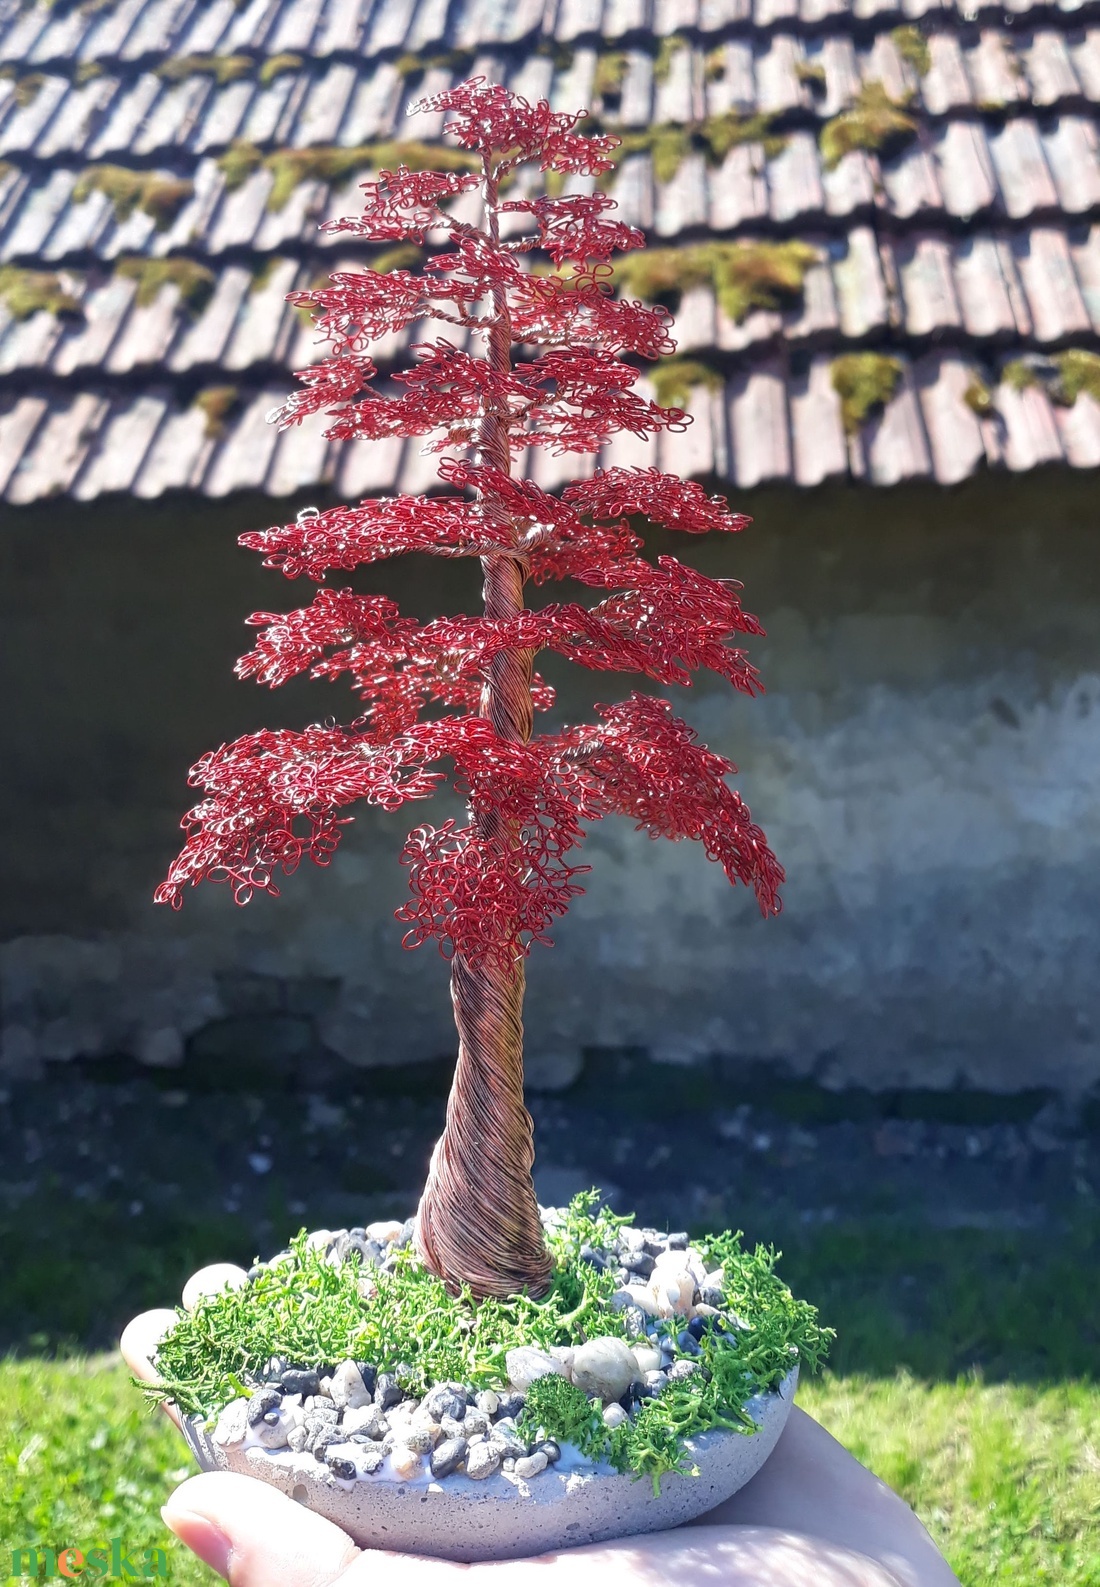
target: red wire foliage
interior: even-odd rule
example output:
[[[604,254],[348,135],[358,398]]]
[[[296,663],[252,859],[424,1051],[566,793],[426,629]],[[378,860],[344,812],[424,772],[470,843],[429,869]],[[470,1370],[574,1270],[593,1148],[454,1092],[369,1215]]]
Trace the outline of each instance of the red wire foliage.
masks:
[[[511,966],[578,892],[574,855],[587,822],[615,811],[654,835],[697,838],[731,878],[752,885],[764,913],[777,912],[782,870],[727,779],[734,767],[702,747],[666,704],[639,696],[600,712],[601,723],[514,744],[497,737],[479,711],[490,664],[501,651],[551,649],[589,668],[623,671],[682,685],[704,666],[751,695],[758,677],[732,638],[762,632],[730,581],[706,577],[666,555],[648,562],[626,516],[691,533],[738,530],[747,522],[718,497],[655,469],[608,468],[553,497],[486,458],[484,446],[471,459],[448,457],[438,471],[451,494],[386,498],[300,514],[295,523],[240,537],[272,567],[317,581],[402,552],[511,559],[536,584],[567,578],[608,593],[595,605],[556,603],[504,619],[472,615],[419,624],[386,599],[323,586],[308,607],[283,615],[256,613],[257,645],[238,662],[238,675],[275,686],[298,674],[349,680],[367,708],[350,726],[250,734],[203,757],[190,775],[205,796],[183,821],[189,840],[155,896],[178,907],[186,883],[227,880],[241,904],[294,870],[303,856],[327,864],[355,801],[391,809],[431,794],[448,764],[471,812],[467,825],[419,826],[403,848],[413,897],[402,911],[409,946],[434,938],[446,953]],[[482,183],[474,175],[397,170],[365,184],[365,213],[330,226],[382,243],[398,239],[442,243],[423,272],[340,272],[324,288],[291,296],[309,307],[330,352],[277,414],[284,427],[324,409],[331,438],[424,437],[430,450],[475,446],[486,414],[504,431],[511,458],[539,444],[560,452],[592,452],[620,429],[646,436],[687,422],[680,410],[660,408],[633,390],[640,371],[618,355],[652,358],[672,351],[667,311],[611,297],[599,271],[614,251],[642,247],[642,235],[610,217],[614,202],[601,193],[500,201],[484,230],[454,217],[450,201]],[[496,182],[520,164],[591,175],[610,168],[614,140],[577,134],[577,120],[475,80],[423,104],[450,113],[450,135],[489,162]],[[436,336],[413,347],[414,365],[381,383],[366,344],[420,320],[458,325],[469,335],[465,349]],[[501,318],[520,359],[501,371],[481,344]],[[532,275],[524,257],[540,250],[573,275]],[[525,229],[501,242],[497,216],[520,217]],[[552,704],[552,690],[535,679],[534,708]]]
[[[190,777],[204,795],[182,822],[189,836],[156,897],[178,907],[184,887],[208,878],[228,882],[239,904],[293,871],[304,856],[326,865],[357,801],[390,810],[429,796],[446,774],[467,803],[468,820],[417,827],[402,849],[412,896],[400,913],[409,947],[433,939],[453,962],[452,990],[461,1041],[455,1088],[420,1213],[420,1246],[437,1271],[483,1295],[544,1286],[549,1268],[530,1183],[530,1122],[522,1106],[522,958],[579,891],[577,853],[587,822],[620,813],[653,836],[696,839],[731,879],[753,887],[763,913],[777,912],[782,870],[728,779],[733,766],[701,745],[665,701],[641,695],[598,709],[596,723],[532,737],[530,711],[549,707],[553,691],[531,671],[535,653],[550,649],[585,666],[685,685],[704,667],[751,695],[759,683],[737,640],[763,631],[741,606],[736,583],[704,576],[667,555],[647,561],[631,517],[690,534],[743,528],[723,499],[656,469],[608,468],[551,496],[510,469],[531,447],[590,454],[623,429],[644,437],[688,423],[680,409],[659,407],[635,390],[641,362],[673,351],[667,310],[615,299],[605,282],[612,253],[644,246],[642,235],[613,218],[614,202],[601,193],[501,198],[500,184],[521,166],[592,176],[611,168],[616,139],[579,134],[578,121],[475,79],[414,107],[447,113],[447,133],[482,159],[481,175],[387,170],[365,185],[364,214],[327,227],[379,242],[411,239],[431,249],[422,272],[349,270],[290,300],[309,307],[327,352],[275,416],[284,427],[323,410],[332,439],[420,437],[425,451],[441,453],[442,496],[386,498],[300,513],[295,522],[241,537],[271,567],[321,585],[310,604],[285,614],[255,613],[256,644],[237,664],[238,675],[276,686],[299,674],[349,681],[364,709],[349,725],[251,733],[202,757]],[[325,579],[406,551],[482,560],[486,611],[422,623],[401,615],[394,601],[327,585]],[[382,380],[366,349],[374,340],[424,321],[410,366]],[[566,579],[601,593],[594,606],[570,600],[526,609],[522,586]],[[469,1193],[486,1141],[495,1145],[493,1196]],[[529,255],[542,253],[556,270],[532,270]],[[464,218],[477,191],[483,224]]]

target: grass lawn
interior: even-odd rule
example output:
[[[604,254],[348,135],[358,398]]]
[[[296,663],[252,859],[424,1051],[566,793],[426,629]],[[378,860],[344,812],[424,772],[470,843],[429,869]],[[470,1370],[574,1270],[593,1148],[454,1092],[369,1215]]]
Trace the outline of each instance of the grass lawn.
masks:
[[[1028,1587],[1042,1583],[1088,1587],[1100,1580],[1100,1393],[1095,1386],[1067,1384],[1047,1389],[966,1381],[928,1386],[903,1374],[889,1379],[829,1375],[801,1391],[801,1402],[917,1508],[967,1587]],[[9,1362],[0,1373],[3,1419],[0,1435],[0,1533],[5,1549],[35,1542],[56,1548],[122,1538],[127,1551],[156,1546],[166,1549],[170,1582],[213,1584],[218,1578],[175,1544],[160,1521],[159,1508],[168,1490],[192,1468],[179,1436],[163,1416],[146,1414],[122,1367],[110,1356]]]
[[[801,1388],[799,1399],[859,1457],[907,1497],[931,1529],[966,1587],[1096,1586],[1100,1581],[1100,1344],[1095,1298],[1099,1228],[1093,1219],[1058,1231],[932,1231],[883,1220],[790,1233],[782,1270],[796,1289],[814,1301],[839,1334],[829,1374]],[[7,1550],[22,1545],[98,1545],[120,1536],[128,1549],[166,1548],[170,1581],[213,1583],[213,1575],[174,1546],[158,1516],[166,1492],[191,1469],[182,1441],[163,1417],[150,1415],[114,1356],[76,1353],[89,1294],[57,1284],[69,1247],[13,1220],[0,1227],[0,1320],[17,1351],[0,1364],[0,1576],[8,1569]],[[80,1258],[91,1267],[98,1320],[171,1298],[192,1267],[218,1256],[249,1260],[241,1229],[165,1228],[140,1247],[117,1231],[101,1251],[86,1221]],[[36,1332],[50,1318],[53,1335]]]

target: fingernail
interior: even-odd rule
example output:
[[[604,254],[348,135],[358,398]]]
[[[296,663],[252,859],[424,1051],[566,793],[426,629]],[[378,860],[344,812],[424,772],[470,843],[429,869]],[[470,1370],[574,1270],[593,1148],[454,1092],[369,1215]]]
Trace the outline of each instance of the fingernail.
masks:
[[[170,1506],[164,1506],[160,1512],[165,1525],[196,1555],[219,1574],[228,1579],[230,1558],[232,1550],[231,1543],[224,1533],[204,1516],[185,1510],[170,1510]]]

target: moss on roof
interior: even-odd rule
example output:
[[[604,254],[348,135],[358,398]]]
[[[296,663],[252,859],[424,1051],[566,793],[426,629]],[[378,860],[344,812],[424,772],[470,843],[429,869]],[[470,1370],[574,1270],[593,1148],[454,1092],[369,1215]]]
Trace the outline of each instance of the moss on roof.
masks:
[[[628,68],[628,58],[624,51],[611,51],[602,53],[597,56],[593,82],[593,94],[601,100],[619,93]]]
[[[835,169],[846,154],[858,149],[888,155],[898,151],[918,134],[918,121],[906,109],[908,101],[894,101],[881,82],[871,81],[864,84],[852,104],[822,127],[819,140],[824,166],[829,170]]]
[[[963,396],[964,403],[979,417],[986,417],[994,411],[993,397],[989,386],[983,375],[977,370],[973,370]]]
[[[674,34],[661,38],[654,62],[653,71],[654,81],[660,84],[666,82],[670,75],[673,62],[677,54],[689,47],[687,39],[680,35]]]
[[[866,351],[845,355],[836,359],[831,366],[831,382],[841,401],[842,422],[847,435],[855,435],[866,420],[884,407],[893,397],[902,375],[902,364],[898,358],[877,352]]]
[[[890,33],[890,37],[902,58],[913,67],[918,76],[922,77],[927,74],[931,67],[931,53],[927,38],[918,26],[905,24],[894,28]]]
[[[614,264],[614,282],[625,293],[676,308],[684,291],[696,286],[710,284],[723,311],[738,324],[754,309],[779,310],[796,306],[801,299],[806,273],[821,257],[819,250],[799,238],[780,242],[760,241],[709,242],[685,247],[652,248],[625,256]]]
[[[281,75],[299,70],[304,64],[302,56],[291,52],[281,52],[264,60],[259,69],[258,78],[262,85],[268,86]]]
[[[253,56],[241,54],[232,55],[216,54],[189,54],[181,56],[172,56],[160,63],[155,69],[157,75],[170,81],[181,81],[191,76],[200,75],[211,76],[221,85],[252,75],[257,64]]]
[[[412,170],[472,171],[479,168],[477,156],[462,150],[414,140],[389,140],[350,148],[330,145],[303,149],[279,149],[263,157],[263,163],[275,177],[266,205],[273,212],[283,209],[300,183],[307,180],[335,182],[357,173],[405,166]]]
[[[116,273],[137,283],[135,302],[142,307],[152,304],[164,286],[173,285],[178,289],[181,302],[194,314],[200,313],[212,294],[215,280],[213,271],[193,260],[178,256],[166,258],[123,257],[118,260],[115,267]]]
[[[47,311],[60,318],[81,317],[82,311],[80,303],[65,286],[60,276],[51,272],[23,268],[12,264],[0,265],[0,299],[16,321],[24,321],[40,311]]]
[[[204,414],[204,433],[210,440],[221,436],[224,431],[226,421],[239,407],[241,402],[239,388],[232,385],[218,385],[205,388],[195,395],[192,405]]]
[[[1053,356],[1059,373],[1054,390],[1055,400],[1071,406],[1083,392],[1100,404],[1100,355],[1083,349],[1069,349]]]
[[[86,167],[78,179],[73,192],[73,202],[82,202],[95,191],[102,192],[111,200],[116,220],[124,221],[138,208],[154,220],[157,230],[166,230],[193,194],[194,188],[192,181],[152,171],[141,171],[113,164]]]
[[[686,407],[694,390],[701,387],[711,390],[719,389],[723,383],[722,373],[703,361],[687,357],[672,357],[657,360],[647,373],[653,385],[657,403],[663,407]]]

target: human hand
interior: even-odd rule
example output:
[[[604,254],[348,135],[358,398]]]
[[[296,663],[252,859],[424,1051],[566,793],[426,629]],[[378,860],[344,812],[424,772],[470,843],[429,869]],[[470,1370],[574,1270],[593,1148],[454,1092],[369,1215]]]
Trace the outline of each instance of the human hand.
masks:
[[[341,1529],[262,1482],[230,1472],[205,1473],[188,1479],[172,1494],[162,1512],[166,1525],[197,1555],[236,1587],[368,1587],[378,1587],[379,1573],[400,1574],[401,1587],[493,1587],[489,1572],[508,1572],[507,1587],[547,1587],[548,1568],[569,1575],[569,1587],[771,1587],[959,1587],[955,1577],[908,1505],[863,1467],[809,1416],[795,1406],[773,1454],[746,1488],[691,1524],[668,1531],[572,1549],[528,1560],[463,1565],[425,1557],[359,1549]],[[152,1357],[176,1313],[157,1309],[133,1319],[121,1337],[122,1354],[135,1377],[156,1382]]]

